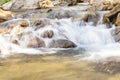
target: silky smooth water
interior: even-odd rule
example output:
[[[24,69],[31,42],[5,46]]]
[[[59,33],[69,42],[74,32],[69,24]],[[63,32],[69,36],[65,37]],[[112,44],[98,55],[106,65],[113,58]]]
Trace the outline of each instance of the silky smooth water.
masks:
[[[36,29],[36,27],[29,25],[30,26],[20,30],[18,34],[16,31],[19,27],[19,25],[14,27],[11,31],[10,34],[0,34],[0,44],[1,56],[3,56],[7,55],[20,53],[29,54],[48,54],[57,53],[57,50],[62,50],[62,48],[47,48],[47,47],[52,40],[63,39],[69,40],[75,43],[78,46],[73,50],[78,50],[81,48],[85,49],[85,55],[86,53],[90,56],[87,56],[87,59],[95,59],[97,56],[97,60],[98,59],[106,57],[115,56],[120,56],[119,51],[120,53],[120,44],[114,41],[114,40],[111,34],[111,30],[115,27],[108,29],[106,25],[102,24],[98,24],[97,26],[94,26],[92,22],[86,23],[82,21],[75,21],[70,18],[70,19],[50,19],[42,19],[40,20],[45,20],[49,22],[50,24],[51,25],[47,25],[41,28]],[[27,48],[27,44],[29,40],[30,39],[35,37],[43,39],[46,45],[46,48],[42,48],[38,49],[34,48]],[[39,35],[43,34],[44,30],[45,32],[47,30],[51,30],[54,32],[54,36],[51,38],[43,38]],[[10,42],[12,40],[10,39],[15,39],[19,41],[20,46],[14,44]],[[29,34],[24,34],[21,39],[17,38],[16,35],[22,33],[31,33]],[[13,20],[10,22],[14,21],[16,20]],[[29,19],[28,22],[30,22]],[[45,50],[40,50],[43,49]],[[19,20],[18,18],[17,20]],[[64,48],[63,50],[65,50]],[[68,50],[67,48],[66,50]]]

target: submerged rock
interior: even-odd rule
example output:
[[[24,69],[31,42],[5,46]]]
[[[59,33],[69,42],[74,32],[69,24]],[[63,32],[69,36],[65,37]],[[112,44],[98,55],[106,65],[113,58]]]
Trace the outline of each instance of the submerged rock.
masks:
[[[62,39],[58,40],[54,40],[49,44],[49,48],[72,48],[76,47],[76,44],[71,41]]]
[[[94,70],[98,72],[102,72],[111,74],[115,74],[120,73],[120,57],[110,57],[106,59],[101,61],[102,62],[96,63],[95,62],[94,69]]]
[[[35,37],[35,38],[29,40],[27,46],[27,47],[32,48],[36,48],[45,47],[45,44],[43,40],[39,38]]]
[[[84,0],[60,0],[60,3],[64,4],[63,3],[67,5],[68,6],[74,6],[78,4],[76,3],[84,2]]]

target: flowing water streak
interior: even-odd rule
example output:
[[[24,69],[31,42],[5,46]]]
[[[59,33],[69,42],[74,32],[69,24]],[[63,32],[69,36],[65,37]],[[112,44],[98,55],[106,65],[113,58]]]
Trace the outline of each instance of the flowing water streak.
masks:
[[[85,23],[81,25],[80,21],[73,21],[70,19],[62,19],[58,20],[56,19],[54,20],[48,19],[52,25],[48,25],[42,28],[35,30],[35,27],[31,26],[24,29],[23,32],[30,32],[32,33],[29,35],[25,35],[24,34],[23,39],[19,39],[20,45],[20,46],[13,44],[7,38],[1,34],[0,35],[0,46],[1,54],[4,55],[9,55],[11,53],[21,53],[34,54],[38,54],[55,53],[58,51],[56,50],[61,50],[60,48],[56,49],[52,48],[52,49],[45,48],[44,53],[43,51],[39,49],[29,48],[26,47],[27,43],[27,42],[30,38],[31,35],[34,37],[42,38],[44,40],[46,45],[49,46],[49,44],[52,40],[59,39],[65,39],[69,40],[73,42],[77,45],[77,48],[74,49],[84,48],[86,51],[85,53],[89,54],[90,56],[85,58],[90,59],[97,59],[112,56],[120,56],[119,51],[120,53],[120,44],[115,42],[113,38],[110,33],[111,29],[107,29],[105,25],[101,24],[94,26],[88,23]],[[53,30],[54,34],[54,36],[53,37],[49,39],[50,38],[43,38],[40,35],[47,30]],[[7,36],[13,36],[14,33],[11,33],[12,35],[7,34]],[[66,50],[68,50],[67,48]]]

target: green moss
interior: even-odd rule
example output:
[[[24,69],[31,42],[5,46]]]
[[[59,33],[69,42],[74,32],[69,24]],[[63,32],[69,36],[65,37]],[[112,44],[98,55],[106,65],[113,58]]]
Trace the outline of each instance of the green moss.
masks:
[[[0,6],[1,6],[6,3],[10,1],[11,0],[0,0]]]

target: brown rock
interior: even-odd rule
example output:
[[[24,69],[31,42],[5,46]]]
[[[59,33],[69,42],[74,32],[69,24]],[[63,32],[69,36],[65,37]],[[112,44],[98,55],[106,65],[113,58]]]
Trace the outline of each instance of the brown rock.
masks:
[[[113,8],[110,12],[104,15],[103,19],[103,23],[108,23],[108,21],[113,23],[114,24],[115,24],[117,17],[118,13],[120,13],[120,4],[119,4]]]
[[[3,22],[9,19],[7,18],[13,14],[13,12],[9,11],[5,11],[1,9],[0,10],[0,22]]]
[[[12,40],[12,44],[13,43],[17,45],[19,45],[19,42],[16,40]]]
[[[93,25],[97,25],[98,22],[100,17],[99,13],[95,12],[89,12],[84,16],[83,20],[86,22],[93,22]]]
[[[73,48],[77,46],[72,42],[72,41],[60,39],[61,40],[53,40],[49,45],[50,48]]]
[[[54,5],[51,0],[39,0],[39,4],[40,8],[43,8],[54,7]]]
[[[44,38],[52,38],[54,36],[54,32],[51,30],[47,30],[49,31],[44,31],[42,35],[40,35]]]
[[[120,26],[120,13],[119,13],[116,20],[115,24],[116,26]]]
[[[45,44],[43,40],[39,38],[35,37],[35,38],[29,40],[27,46],[28,47],[32,48],[36,48],[45,47]]]
[[[27,27],[28,26],[28,22],[26,21],[21,21],[20,24],[21,27]]]

